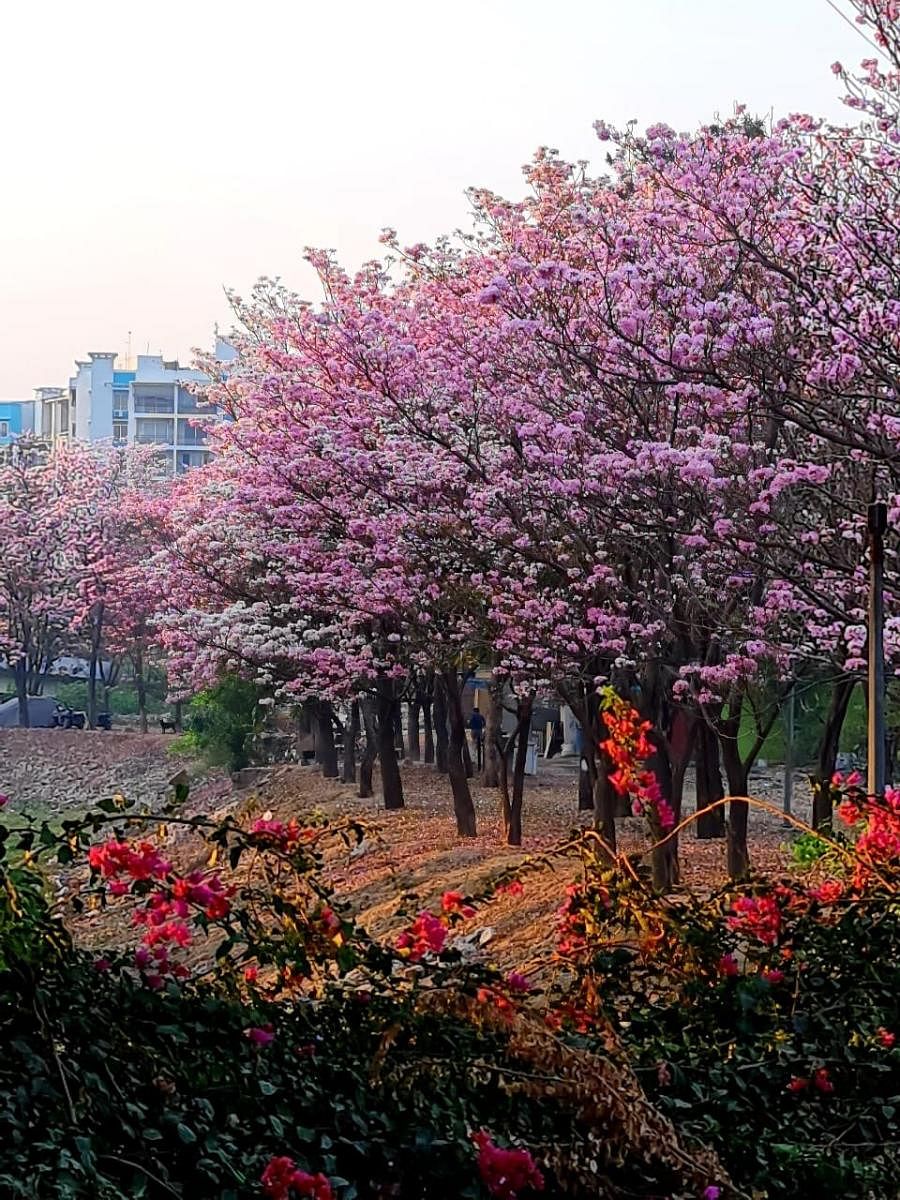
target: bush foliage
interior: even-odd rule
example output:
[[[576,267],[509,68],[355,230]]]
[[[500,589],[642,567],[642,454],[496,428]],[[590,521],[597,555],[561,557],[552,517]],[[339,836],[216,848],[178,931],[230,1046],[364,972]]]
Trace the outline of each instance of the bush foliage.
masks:
[[[398,911],[407,928],[388,946],[369,938],[338,905],[323,879],[325,859],[352,851],[368,834],[358,823],[212,822],[171,811],[149,819],[116,800],[62,829],[0,827],[0,1193],[14,1197],[342,1197],[629,1196],[890,1197],[896,1194],[900,1097],[900,968],[894,948],[900,931],[900,794],[875,805],[852,791],[840,810],[853,839],[829,846],[836,874],[828,879],[763,881],[701,897],[653,895],[631,858],[611,860],[592,834],[569,840],[559,854],[580,855],[581,877],[565,894],[555,964],[541,984],[496,969],[461,925],[488,914],[495,891],[528,889],[530,865],[479,897],[446,892],[439,912]],[[87,950],[69,932],[73,914],[83,929],[116,905],[132,917],[133,943],[117,950]],[[206,839],[206,867],[183,872],[169,855],[196,857],[195,837]],[[64,882],[62,907],[48,884],[50,867]]]

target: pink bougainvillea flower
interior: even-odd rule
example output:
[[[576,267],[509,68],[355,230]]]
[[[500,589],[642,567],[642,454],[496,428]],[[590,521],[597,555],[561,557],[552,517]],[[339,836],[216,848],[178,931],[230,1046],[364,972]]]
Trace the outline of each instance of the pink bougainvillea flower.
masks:
[[[9,802],[9,796],[5,794],[0,793],[0,809],[6,806]]]
[[[480,1176],[489,1194],[499,1200],[517,1200],[522,1192],[528,1190],[539,1192],[544,1190],[544,1178],[530,1153],[524,1149],[504,1149],[497,1146],[483,1129],[472,1137],[478,1151],[477,1163]]]
[[[511,971],[506,977],[506,983],[511,991],[524,993],[530,991],[531,986],[527,978],[519,972]]]
[[[892,1049],[896,1041],[896,1034],[880,1026],[876,1033],[877,1040],[882,1047],[886,1049]]]
[[[263,1027],[252,1027],[245,1030],[245,1035],[253,1044],[262,1048],[268,1046],[274,1041],[275,1035],[271,1025],[267,1025]]]
[[[732,903],[732,916],[728,918],[727,924],[732,931],[739,932],[756,939],[765,945],[772,946],[777,942],[782,923],[782,916],[780,908],[773,896],[761,895],[757,897],[741,896]]]

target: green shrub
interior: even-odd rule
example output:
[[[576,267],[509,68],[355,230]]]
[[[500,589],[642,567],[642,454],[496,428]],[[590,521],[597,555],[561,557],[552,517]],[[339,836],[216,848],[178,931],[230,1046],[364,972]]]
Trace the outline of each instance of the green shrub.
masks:
[[[223,765],[232,770],[237,770],[249,764],[248,744],[261,719],[259,704],[260,693],[254,685],[235,676],[228,676],[215,686],[201,692],[191,700],[185,722],[190,740],[181,742],[183,749],[199,750],[211,765]]]

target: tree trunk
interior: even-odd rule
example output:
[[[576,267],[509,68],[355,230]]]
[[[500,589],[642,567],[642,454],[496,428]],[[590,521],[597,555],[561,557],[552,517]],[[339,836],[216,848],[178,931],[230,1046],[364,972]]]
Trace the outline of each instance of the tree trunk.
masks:
[[[407,760],[407,750],[404,739],[402,717],[402,703],[398,698],[394,704],[393,715],[395,747],[400,761]]]
[[[316,757],[321,767],[323,778],[338,778],[340,773],[334,735],[334,716],[332,706],[329,702],[320,700],[316,704],[315,714],[317,727],[316,746]]]
[[[102,601],[92,613],[87,706],[87,711],[86,715],[89,728],[93,730],[96,726],[98,708],[97,701],[97,680],[101,649],[104,611]]]
[[[365,734],[365,745],[360,763],[358,795],[360,799],[373,797],[373,771],[378,752],[377,723],[372,699],[365,697],[360,706]]]
[[[435,688],[433,706],[435,744],[434,749],[434,761],[436,769],[439,773],[447,773],[449,762],[448,731],[448,708],[445,690],[438,678]]]
[[[855,677],[845,676],[837,681],[832,689],[830,703],[820,743],[813,785],[812,827],[816,829],[831,829],[833,812],[831,779],[835,772],[841,734],[846,715],[856,682]]]
[[[30,728],[30,716],[27,687],[27,673],[24,660],[20,660],[14,669],[17,699],[18,703],[18,716],[19,726],[23,728]]]
[[[475,771],[471,754],[471,750],[466,728],[464,722],[464,731],[462,749],[463,760],[467,779],[473,779]]]
[[[435,762],[435,753],[434,730],[432,710],[432,701],[429,695],[422,700],[422,718],[424,739],[422,760],[424,764],[432,766]]]
[[[395,728],[394,723],[395,703],[392,680],[380,677],[377,682],[378,754],[381,766],[381,780],[383,801],[385,809],[392,810],[403,808],[404,802],[401,777],[395,743]]]
[[[93,730],[96,726],[96,720],[98,708],[97,703],[97,672],[98,658],[96,640],[92,636],[92,642],[89,663],[89,672],[87,694],[87,711],[86,715],[88,727]]]
[[[663,745],[661,736],[655,730],[648,734],[657,751],[647,762],[647,768],[656,776],[662,795],[674,812],[677,822],[680,805],[676,776],[672,770],[668,755]],[[679,872],[677,838],[669,838],[663,845],[655,847],[652,853],[652,879],[654,890],[664,893],[671,891],[678,882]],[[654,821],[654,835],[659,838],[665,836],[665,832]],[[683,766],[678,774],[683,784]]]
[[[179,734],[182,730],[182,711],[183,703],[181,700],[177,700],[174,705],[173,722]]]
[[[491,788],[498,788],[500,781],[500,767],[501,761],[500,740],[502,736],[502,695],[503,685],[492,682],[488,688],[485,716],[483,786]]]
[[[148,731],[147,709],[146,681],[144,671],[143,648],[135,647],[132,661],[137,698],[141,733],[145,735]]]
[[[608,780],[609,766],[607,756],[599,751],[594,757],[592,787],[593,791],[594,827],[614,854],[617,848],[617,836],[615,819],[616,795]]]
[[[342,773],[342,782],[350,784],[356,783],[356,744],[359,738],[360,724],[360,705],[358,700],[353,700],[350,707],[350,711],[345,730],[344,739]]]
[[[437,691],[435,708],[438,709],[438,698],[443,695],[449,733],[446,755],[448,773],[450,780],[458,834],[464,837],[476,837],[476,818],[467,776],[464,756],[466,733],[461,701],[461,686],[458,673],[453,669],[441,672]]]
[[[502,807],[506,844],[519,847],[522,843],[522,813],[524,796],[525,773],[529,743],[529,737],[534,699],[532,694],[518,700],[517,709],[517,722],[513,771],[512,801],[507,798]]]
[[[730,799],[727,832],[727,867],[730,879],[737,881],[745,880],[749,875],[750,869],[748,838],[749,805],[744,797],[748,794],[748,769],[740,758],[737,736],[740,721],[731,720],[724,722],[719,736]]]
[[[594,756],[585,752],[580,759],[578,795],[578,809],[581,812],[594,810],[594,779],[596,775],[596,765]]]
[[[695,753],[696,787],[696,808],[698,812],[708,805],[722,799],[724,795],[720,765],[720,751],[719,742],[715,732],[705,721],[701,720],[698,726],[697,741]],[[699,816],[695,823],[696,838],[701,839],[710,839],[726,837],[725,805],[721,805],[713,811]]]
[[[408,716],[408,756],[410,761],[418,763],[421,757],[421,731],[420,727],[421,709],[420,701],[416,698],[409,703],[407,708]]]

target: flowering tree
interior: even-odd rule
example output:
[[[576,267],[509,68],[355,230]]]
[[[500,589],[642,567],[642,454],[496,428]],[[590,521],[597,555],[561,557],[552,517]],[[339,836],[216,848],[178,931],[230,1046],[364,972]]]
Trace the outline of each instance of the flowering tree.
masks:
[[[4,532],[4,550],[0,567],[0,651],[14,676],[19,706],[19,724],[29,726],[28,695],[39,695],[50,666],[64,646],[80,606],[81,565],[78,552],[81,510],[79,489],[69,486],[72,480],[82,480],[81,461],[77,453],[61,447],[45,462],[24,455],[0,463],[0,524]]]

